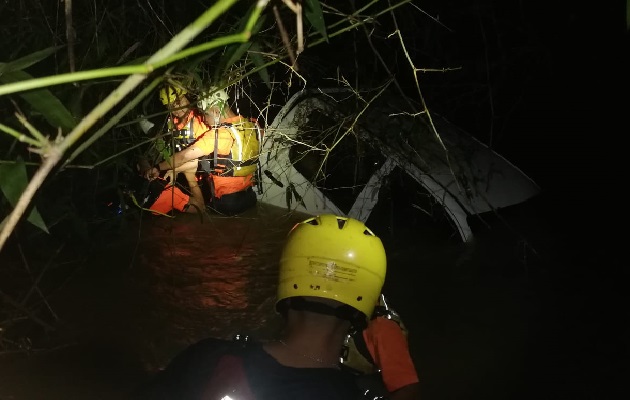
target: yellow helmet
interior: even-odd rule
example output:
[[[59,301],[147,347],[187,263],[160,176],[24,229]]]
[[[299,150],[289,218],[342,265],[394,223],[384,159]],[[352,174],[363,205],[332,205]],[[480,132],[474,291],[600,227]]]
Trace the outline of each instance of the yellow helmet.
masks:
[[[310,296],[331,299],[352,307],[364,315],[366,321],[371,316],[379,298],[386,274],[386,254],[381,240],[361,221],[329,214],[324,214],[306,220],[295,225],[290,232],[281,255],[277,299],[276,305],[286,299],[294,297]]]
[[[170,86],[166,86],[161,89],[159,93],[160,99],[163,105],[167,105],[174,102],[179,97],[186,94],[188,92],[184,89],[179,87]]]

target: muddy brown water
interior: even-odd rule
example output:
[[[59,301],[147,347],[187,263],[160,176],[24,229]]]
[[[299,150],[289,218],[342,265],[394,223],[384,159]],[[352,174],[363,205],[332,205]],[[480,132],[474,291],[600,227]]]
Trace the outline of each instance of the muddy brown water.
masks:
[[[134,221],[115,239],[95,246],[82,267],[49,300],[59,319],[56,345],[37,351],[3,354],[0,358],[0,400],[79,399],[121,399],[190,343],[208,336],[227,338],[239,333],[263,340],[275,337],[281,322],[274,309],[278,257],[286,234],[295,223],[307,217],[303,214],[287,214],[285,210],[260,204],[256,208],[238,217],[200,219],[197,215],[179,214],[174,218],[146,218]],[[531,339],[531,321],[540,308],[541,297],[527,285],[522,273],[488,274],[471,273],[465,262],[466,246],[443,242],[408,238],[388,248],[388,273],[385,290],[409,329],[410,348],[420,376],[425,397],[433,399],[486,398],[521,398],[527,386],[526,355]],[[507,269],[523,267],[500,266]]]

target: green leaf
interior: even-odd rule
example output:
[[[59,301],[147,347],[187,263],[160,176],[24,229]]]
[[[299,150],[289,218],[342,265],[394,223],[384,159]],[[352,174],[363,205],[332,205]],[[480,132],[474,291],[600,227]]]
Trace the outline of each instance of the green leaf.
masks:
[[[326,30],[326,26],[324,21],[322,9],[319,0],[305,0],[304,3],[305,4],[304,11],[306,18],[322,37],[328,42],[328,38]]]
[[[258,43],[254,42],[250,48],[251,52],[250,51],[250,56],[255,66],[259,68],[258,74],[269,89],[272,88],[268,71],[267,67],[262,67],[265,63],[263,58],[261,55],[261,51],[260,47]]]
[[[29,91],[19,93],[19,96],[29,103],[33,109],[41,113],[44,117],[55,129],[61,127],[64,132],[68,132],[72,130],[77,123],[68,109],[62,104],[60,100],[47,89],[37,89]],[[31,75],[23,71],[17,70],[9,73],[0,75],[0,84],[4,84],[23,81],[33,79]]]
[[[50,47],[46,49],[35,52],[28,55],[17,60],[12,61],[7,63],[0,64],[0,76],[4,73],[25,69],[32,65],[37,63],[48,57],[54,53],[63,46],[56,46],[54,47]]]
[[[238,46],[233,45],[229,46],[226,54],[230,55],[226,63],[222,69],[224,74],[227,73],[231,66],[235,64],[239,60],[241,59],[243,55],[248,51],[252,43],[247,42],[237,45]]]
[[[15,207],[21,195],[27,186],[28,182],[28,178],[25,165],[20,158],[17,163],[11,164],[0,164],[0,189],[13,208]],[[32,224],[47,233],[49,233],[48,229],[43,219],[35,207],[33,207],[27,219]],[[1,224],[4,225],[4,224],[6,220]]]
[[[252,45],[253,41],[251,40],[241,44],[235,44],[228,46],[224,56],[222,59],[227,60],[223,66],[215,71],[215,73],[221,73],[226,74],[231,67],[238,61],[240,60],[245,53],[249,50]],[[265,19],[264,17],[261,17],[256,23],[252,29],[252,35],[259,31]],[[248,21],[245,17],[240,24],[243,25]],[[213,78],[215,82],[219,82],[218,75]]]

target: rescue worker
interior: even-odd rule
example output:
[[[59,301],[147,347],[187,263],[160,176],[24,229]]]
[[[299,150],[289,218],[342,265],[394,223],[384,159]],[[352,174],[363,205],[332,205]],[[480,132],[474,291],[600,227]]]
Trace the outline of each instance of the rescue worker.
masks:
[[[261,137],[261,130],[255,122],[236,114],[228,104],[229,97],[225,91],[212,86],[201,98],[198,105],[204,113],[206,122],[210,127],[209,131],[196,138],[192,144],[180,151],[175,153],[171,159],[160,163],[147,172],[147,178],[152,179],[159,175],[164,170],[172,166],[177,170],[189,168],[199,160],[199,168],[207,172],[208,176],[207,180],[210,188],[208,207],[211,211],[226,215],[236,215],[256,205],[257,198],[253,189],[257,169]]]
[[[382,242],[361,221],[327,214],[310,218],[294,226],[289,233],[280,258],[276,308],[286,322],[278,340],[263,342],[232,342],[231,346],[218,339],[201,340],[178,355],[137,397],[141,399],[173,399],[304,400],[337,400],[357,399],[361,396],[353,374],[339,367],[339,357],[346,334],[352,326],[362,330],[372,314],[384,281],[386,272],[386,257]]]
[[[341,359],[342,366],[357,375],[360,386],[374,394],[384,396],[390,400],[409,400],[420,399],[420,390],[417,372],[409,351],[407,336],[408,332],[399,314],[392,308],[382,293],[366,329],[362,331],[353,330],[347,335]]]
[[[161,139],[157,141],[157,149],[161,154],[164,160],[155,165],[161,165],[159,174],[148,176],[154,167],[149,167],[142,174],[151,181],[158,178],[162,180],[150,183],[151,192],[155,192],[156,188],[162,187],[163,191],[153,200],[157,196],[149,195],[150,201],[146,199],[143,206],[160,213],[168,213],[172,208],[179,211],[195,213],[205,209],[205,201],[197,177],[198,161],[194,160],[174,166],[171,162],[172,152],[183,149],[192,144],[200,137],[210,129],[205,123],[203,117],[197,113],[187,96],[187,90],[179,86],[169,85],[162,88],[159,93],[160,100],[169,110],[170,114],[167,122],[168,130],[172,137],[168,137],[166,141]],[[182,173],[185,177],[190,195],[181,190],[176,184],[177,173]],[[174,150],[168,147],[167,142],[173,143]]]

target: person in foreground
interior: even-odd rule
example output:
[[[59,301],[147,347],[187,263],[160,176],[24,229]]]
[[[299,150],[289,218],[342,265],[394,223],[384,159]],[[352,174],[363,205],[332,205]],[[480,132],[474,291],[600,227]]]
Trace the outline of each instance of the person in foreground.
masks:
[[[149,399],[283,400],[360,399],[361,395],[353,374],[339,367],[339,359],[345,336],[350,328],[364,329],[378,299],[386,274],[386,257],[382,242],[361,221],[327,214],[311,218],[295,225],[289,233],[280,260],[276,310],[284,317],[285,325],[279,338],[265,343],[205,339],[184,350],[134,398]]]

